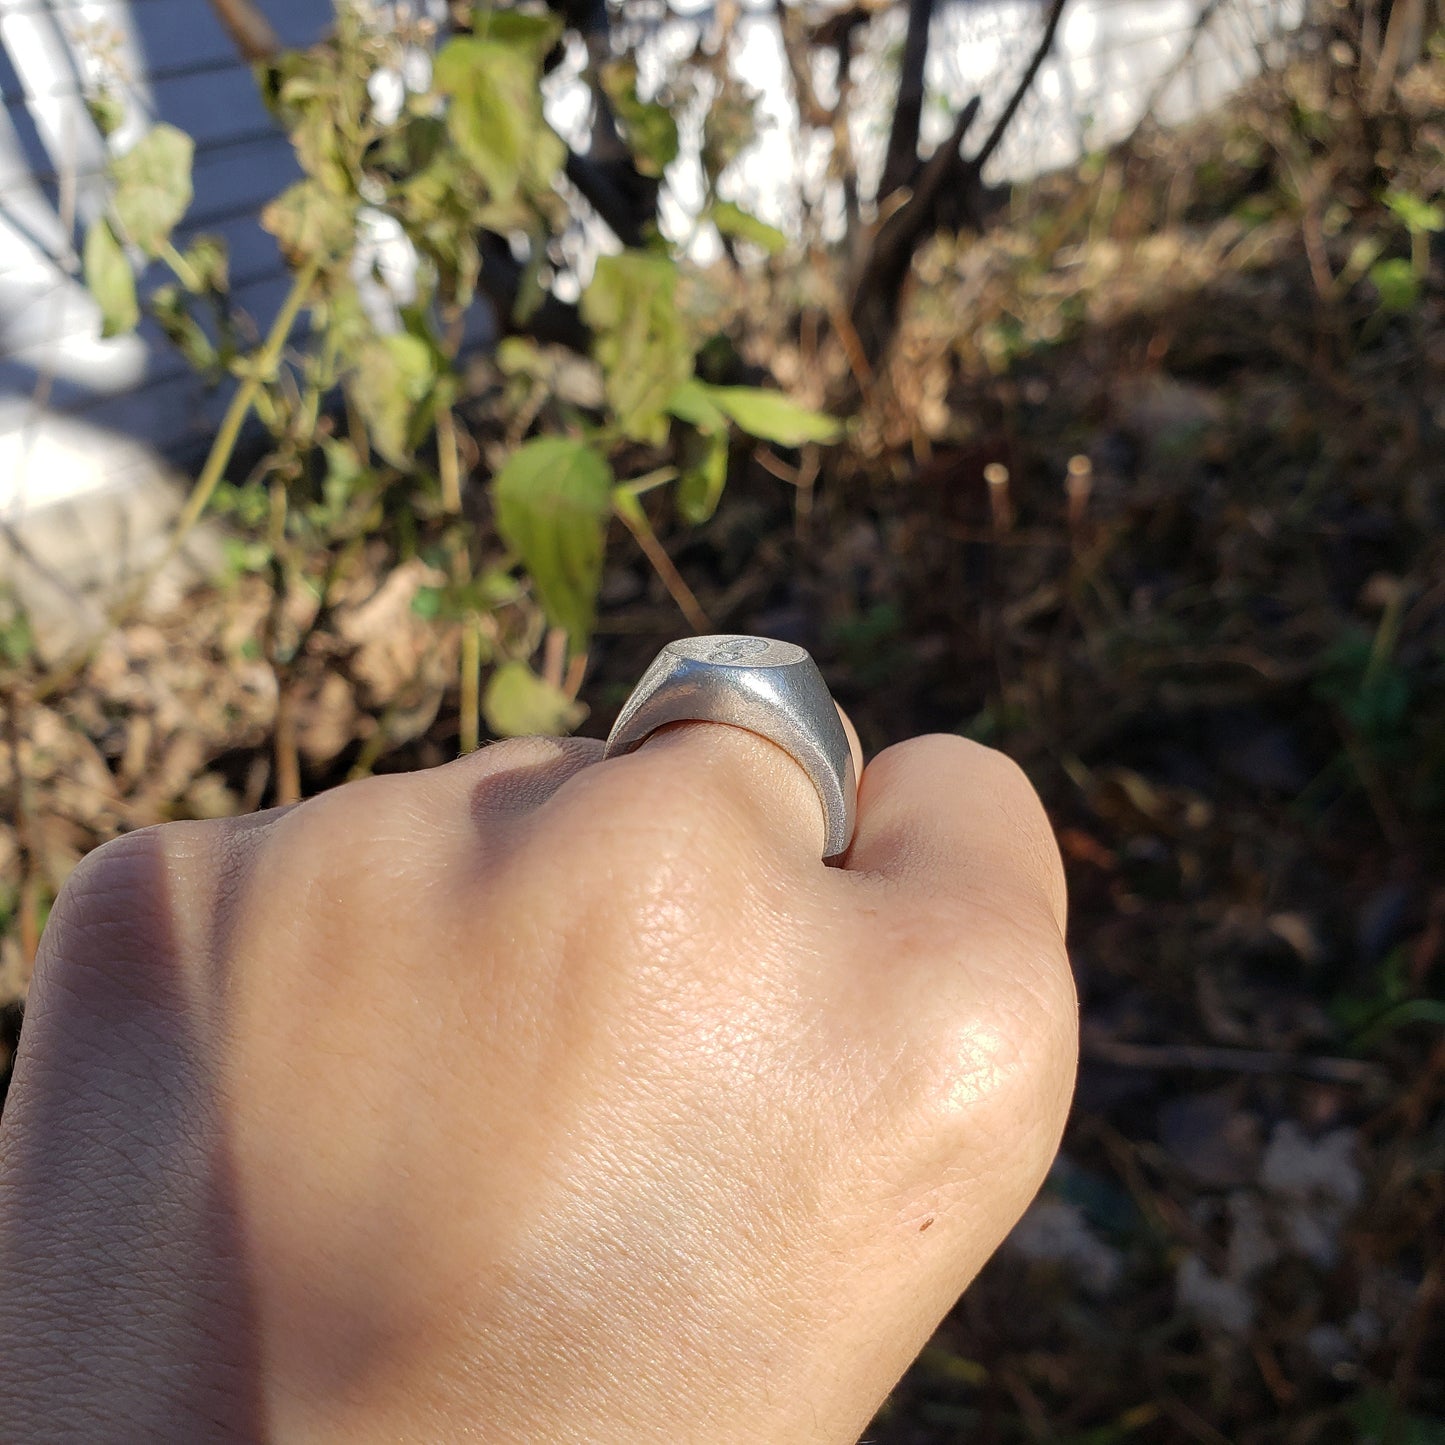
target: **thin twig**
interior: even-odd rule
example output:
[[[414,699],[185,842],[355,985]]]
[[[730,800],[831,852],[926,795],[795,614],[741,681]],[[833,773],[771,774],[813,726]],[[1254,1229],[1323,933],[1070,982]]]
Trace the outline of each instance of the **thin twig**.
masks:
[[[251,0],[210,0],[210,6],[241,57],[248,63],[254,64],[274,58],[282,49],[281,41],[267,18]]]
[[[877,191],[877,200],[881,201],[905,185],[909,185],[919,165],[917,150],[925,88],[925,70],[934,0],[909,0],[906,36],[900,68],[899,84],[891,126],[885,162]]]
[[[615,512],[631,533],[675,602],[695,632],[702,634],[713,631],[711,620],[673,563],[653,530],[637,497],[623,488],[615,488],[613,494]]]
[[[1086,1028],[1081,1042],[1084,1058],[1125,1068],[1259,1075],[1290,1075],[1330,1083],[1368,1086],[1386,1078],[1379,1066],[1364,1060],[1294,1054],[1285,1052],[1190,1044],[1144,1044],[1115,1039],[1097,1030]]]
[[[563,688],[567,656],[567,634],[564,629],[555,627],[548,630],[544,645],[542,675],[543,679],[559,690]]]
[[[457,436],[453,414],[450,407],[443,406],[436,412],[435,427],[438,455],[438,471],[444,508],[450,513],[460,516],[462,509],[460,468]]]
[[[783,55],[788,68],[801,125],[819,128],[832,128],[833,116],[819,100],[808,69],[809,57],[805,44],[792,23],[788,9],[782,0],[774,0],[774,8]]]
[[[981,105],[977,96],[959,112],[950,135],[929,158],[920,171],[911,196],[881,223],[855,290],[849,321],[858,347],[869,368],[868,376],[886,354],[896,328],[899,299],[917,246],[935,224],[937,203],[946,183],[963,168],[966,184],[977,178],[977,167],[961,162],[958,150]]]
[[[871,396],[875,381],[875,373],[853,319],[845,308],[830,293],[827,303],[830,322],[843,348],[850,371],[859,394],[865,405]]]
[[[1376,67],[1372,76],[1365,104],[1366,114],[1377,115],[1384,107],[1402,66],[1407,34],[1419,35],[1423,29],[1425,18],[1425,0],[1396,0],[1390,11],[1390,17]]]
[[[1146,122],[1152,117],[1164,93],[1182,71],[1193,59],[1201,38],[1225,3],[1225,0],[1208,0],[1196,18],[1189,38],[1179,56],[1154,85],[1140,112],[1133,128],[1123,143],[1125,147],[1132,146]]]
[[[30,700],[13,687],[8,689],[4,712],[8,722],[6,737],[11,753],[15,831],[19,854],[20,882],[17,911],[21,964],[21,984],[27,986],[32,973],[39,942],[39,881],[40,851],[34,834],[35,814],[32,804],[30,779],[23,766],[22,741],[28,729],[28,718],[24,716]]]
[[[460,691],[458,732],[460,753],[465,754],[475,751],[480,744],[480,707],[481,641],[479,620],[474,616],[469,616],[464,623],[461,636],[459,682]]]
[[[1023,100],[1031,88],[1038,72],[1051,50],[1063,12],[1068,0],[1052,0],[1051,7],[1045,19],[1043,33],[1028,66],[1008,103],[983,145],[971,160],[971,168],[976,175],[980,175],[1005,134]]]

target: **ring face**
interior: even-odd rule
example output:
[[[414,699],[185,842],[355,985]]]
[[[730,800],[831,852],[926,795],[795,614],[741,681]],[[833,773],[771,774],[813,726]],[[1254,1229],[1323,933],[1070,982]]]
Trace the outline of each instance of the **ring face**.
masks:
[[[644,674],[621,711],[605,746],[604,757],[618,756],[639,746],[658,728],[678,721],[707,721],[745,728],[776,743],[804,769],[818,794],[824,817],[824,858],[843,853],[851,841],[855,821],[857,783],[851,749],[842,722],[818,667],[806,649],[785,641],[747,635],[723,634],[681,639],[667,644]]]
[[[724,634],[680,639],[666,645],[665,652],[700,662],[724,666],[771,667],[789,666],[810,660],[806,649],[791,643],[757,636]]]

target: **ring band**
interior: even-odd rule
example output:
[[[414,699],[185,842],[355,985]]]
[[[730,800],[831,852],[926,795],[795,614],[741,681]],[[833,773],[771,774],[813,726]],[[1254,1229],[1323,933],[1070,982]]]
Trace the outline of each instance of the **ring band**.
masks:
[[[631,752],[659,728],[674,722],[705,721],[740,727],[770,740],[800,764],[817,792],[824,816],[824,859],[843,853],[851,841],[855,823],[857,783],[852,753],[840,716],[815,661],[805,649],[792,643],[754,636],[725,634],[687,638],[667,643],[645,672],[622,709],[605,745],[604,758]]]

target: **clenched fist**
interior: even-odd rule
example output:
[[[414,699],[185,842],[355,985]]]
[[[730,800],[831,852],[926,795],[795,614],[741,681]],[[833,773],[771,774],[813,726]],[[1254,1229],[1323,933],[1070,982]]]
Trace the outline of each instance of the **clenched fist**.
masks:
[[[633,755],[600,762],[600,743],[524,740],[500,744],[436,771],[362,781],[270,815],[148,828],[92,852],[65,887],[45,933],[0,1146],[0,1432],[20,1441],[322,1441],[766,1445],[851,1441],[1040,1185],[1063,1127],[1074,1072],[1076,1024],[1060,863],[1044,814],[1022,774],[998,754],[952,737],[927,737],[884,751],[863,773],[855,841],[839,868],[820,864],[822,814],[805,774],[772,744],[736,728],[694,723],[661,732]]]

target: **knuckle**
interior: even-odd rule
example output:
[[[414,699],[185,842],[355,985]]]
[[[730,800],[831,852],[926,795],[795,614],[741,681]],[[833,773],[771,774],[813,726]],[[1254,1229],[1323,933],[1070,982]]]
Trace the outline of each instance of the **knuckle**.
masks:
[[[337,874],[365,866],[379,850],[385,849],[391,862],[404,853],[411,834],[424,819],[425,805],[416,795],[416,784],[406,775],[369,777],[316,795],[277,820],[271,830],[271,847],[288,868],[304,873],[318,867]]]
[[[680,957],[710,937],[729,938],[743,912],[740,899],[754,883],[746,840],[735,825],[712,814],[707,789],[666,759],[647,760],[637,753],[580,771],[518,829],[491,879],[491,895],[502,908],[546,894],[550,928],[579,931],[592,949],[604,937],[615,940],[619,955]]]
[[[266,901],[265,917],[276,927],[282,919],[291,937],[310,939],[316,951],[336,951],[342,939],[350,947],[384,929],[421,926],[424,920],[456,904],[456,895],[470,880],[459,864],[453,821],[429,774],[393,774],[358,780],[310,798],[271,825],[247,875],[246,898]],[[254,920],[262,911],[250,906],[247,916]]]
[[[213,851],[216,824],[201,822],[177,822],[145,828],[117,837],[90,851],[73,869],[54,905],[49,926],[62,935],[124,925],[145,919],[164,906],[176,872],[187,865],[206,861]]]
[[[955,781],[974,812],[991,814],[998,824],[996,836],[1013,841],[1008,850],[1016,867],[1037,886],[1061,929],[1067,913],[1067,887],[1061,854],[1041,798],[1026,772],[1016,761],[1000,751],[955,735],[930,734],[896,746],[908,752],[900,762],[920,777]]]
[[[589,849],[606,839],[640,858],[712,857],[749,833],[750,820],[714,771],[666,750],[641,750],[588,769],[570,781],[559,796],[569,833]]]
[[[1010,761],[1002,753],[956,734],[932,733],[920,735],[892,745],[880,752],[870,764],[870,768],[891,773],[916,773],[921,776],[956,775],[963,771],[990,770]]]
[[[1003,752],[958,735],[937,733],[922,735],[891,746],[879,754],[870,765],[869,771],[888,774],[887,781],[891,784],[899,774],[931,780],[967,780],[970,789],[980,791],[1000,804],[1042,814],[1042,805],[1030,780],[1020,765]]]
[[[599,760],[603,744],[596,739],[530,737],[507,740],[486,746],[447,765],[432,775],[439,787],[456,786],[464,795],[472,822],[489,832],[538,811],[573,775]]]
[[[1058,1113],[1051,1101],[1069,1096],[1077,1057],[1077,998],[1067,947],[1053,917],[1037,900],[941,904],[922,920],[922,943],[945,968],[928,974],[935,1026],[922,1053],[927,1067],[929,1108],[941,1125],[991,1137],[1014,1134],[1037,1119],[1047,1124]]]
[[[42,1013],[56,998],[103,998],[118,1006],[124,1000],[151,998],[163,991],[175,958],[175,922],[178,895],[188,889],[188,878],[209,864],[215,844],[213,823],[163,824],[121,836],[89,852],[71,872],[52,909],[37,958],[32,1003]]]

